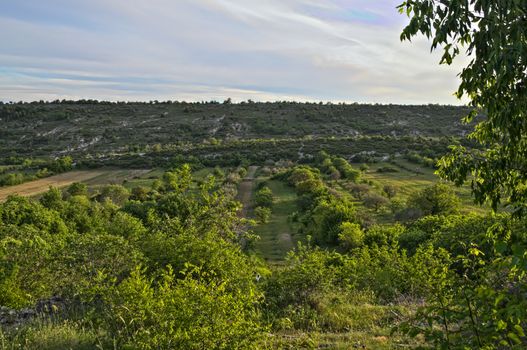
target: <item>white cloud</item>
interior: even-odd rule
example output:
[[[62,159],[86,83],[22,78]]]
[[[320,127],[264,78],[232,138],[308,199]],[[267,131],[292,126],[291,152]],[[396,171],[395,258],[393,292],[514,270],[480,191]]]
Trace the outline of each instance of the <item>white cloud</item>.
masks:
[[[0,100],[24,100],[61,98],[138,99],[220,100],[229,97],[239,100],[281,100],[285,99],[407,103],[458,103],[451,95],[457,85],[456,73],[461,67],[440,67],[438,53],[430,55],[427,41],[419,40],[412,44],[399,42],[399,35],[405,20],[395,9],[396,1],[373,2],[362,0],[342,1],[286,0],[178,0],[89,0],[79,1],[51,0],[44,14],[28,17],[14,5],[6,12],[0,7],[0,44],[3,48],[0,58]]]

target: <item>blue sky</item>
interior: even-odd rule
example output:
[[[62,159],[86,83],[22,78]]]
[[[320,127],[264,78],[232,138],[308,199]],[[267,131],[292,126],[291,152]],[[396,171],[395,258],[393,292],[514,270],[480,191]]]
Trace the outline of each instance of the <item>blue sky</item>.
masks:
[[[222,100],[229,97],[236,101],[251,99],[265,101],[282,100],[399,103],[411,104],[430,103],[459,104],[452,94],[459,83],[456,74],[461,67],[438,66],[439,53],[431,53],[426,39],[418,39],[411,43],[399,41],[399,33],[408,19],[397,13],[395,7],[400,1],[382,0],[90,0],[0,0],[0,100],[43,100],[89,98],[111,100]]]

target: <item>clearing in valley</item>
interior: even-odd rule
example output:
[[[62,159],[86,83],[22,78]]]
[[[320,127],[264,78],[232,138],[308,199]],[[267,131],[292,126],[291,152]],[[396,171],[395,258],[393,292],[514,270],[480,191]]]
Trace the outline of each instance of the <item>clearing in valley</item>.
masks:
[[[44,192],[48,190],[50,186],[59,187],[64,187],[76,182],[85,182],[91,185],[114,183],[122,183],[122,181],[144,175],[152,170],[90,170],[88,171],[73,171],[17,185],[0,188],[0,201],[5,201],[9,195],[33,196]]]

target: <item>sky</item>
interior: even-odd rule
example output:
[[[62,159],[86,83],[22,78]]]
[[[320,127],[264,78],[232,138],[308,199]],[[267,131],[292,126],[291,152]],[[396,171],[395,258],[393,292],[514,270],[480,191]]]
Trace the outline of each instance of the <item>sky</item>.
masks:
[[[398,13],[395,7],[402,0],[11,0],[0,0],[0,101],[23,101],[85,98],[116,101],[156,100],[221,101],[230,97],[234,101],[272,101],[281,100],[419,104],[435,103],[461,104],[453,95],[459,82],[457,74],[462,66],[439,66],[440,52],[431,52],[425,37],[402,43],[398,37],[408,18]]]

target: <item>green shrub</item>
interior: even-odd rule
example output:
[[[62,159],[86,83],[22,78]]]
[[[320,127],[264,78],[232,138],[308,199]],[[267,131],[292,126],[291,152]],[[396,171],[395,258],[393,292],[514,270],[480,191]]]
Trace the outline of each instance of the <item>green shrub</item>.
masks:
[[[343,222],[340,226],[340,232],[338,236],[340,244],[347,250],[353,249],[361,246],[364,242],[364,232],[361,227],[357,224],[349,222]]]
[[[257,308],[260,298],[254,287],[249,285],[244,290],[232,289],[228,279],[219,279],[215,275],[189,265],[183,273],[181,280],[177,278],[170,268],[162,272],[158,282],[146,276],[144,270],[137,269],[132,272],[131,276],[118,285],[108,286],[97,293],[101,295],[107,308],[105,324],[120,347],[131,347],[137,349],[211,349],[258,348],[258,342],[262,337],[264,328],[260,324]]]
[[[269,222],[271,215],[271,210],[270,208],[258,206],[254,209],[254,213],[259,223],[260,223],[264,224]]]
[[[260,188],[255,194],[255,202],[257,206],[264,207],[270,207],[273,205],[274,199],[273,193],[269,187],[263,186],[265,187]]]

